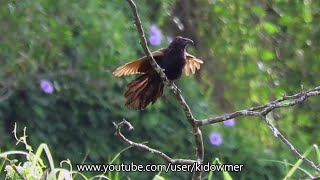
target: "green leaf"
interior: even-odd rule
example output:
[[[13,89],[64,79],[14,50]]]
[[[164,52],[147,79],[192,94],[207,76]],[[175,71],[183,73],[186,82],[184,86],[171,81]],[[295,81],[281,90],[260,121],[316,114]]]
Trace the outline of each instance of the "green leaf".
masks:
[[[274,59],[274,53],[272,51],[268,50],[263,50],[261,54],[261,56],[262,60],[269,61],[273,59]]]
[[[279,32],[279,30],[277,26],[270,22],[266,22],[262,24],[262,28],[269,34],[273,34]]]
[[[223,177],[224,180],[231,180],[233,179],[230,174],[226,171],[222,171]],[[222,165],[224,164],[218,159],[220,158],[215,158],[215,160],[213,160],[211,164],[215,164]],[[210,171],[208,176],[208,180],[214,179],[211,177],[213,177],[213,173],[214,172]]]
[[[304,6],[305,4],[303,14],[303,18],[306,23],[308,23],[312,22],[312,18],[311,5],[311,0],[304,0]]]
[[[282,15],[284,16],[281,16],[278,22],[279,22],[279,24],[283,25],[288,26],[292,25],[294,22],[294,18],[292,16],[286,15]]]
[[[253,46],[254,45],[245,44],[243,47],[244,52],[249,55],[253,57],[256,57],[257,55],[257,47]]]
[[[251,7],[252,12],[257,15],[260,16],[265,16],[266,12],[265,11],[262,7],[258,6],[255,6]]]

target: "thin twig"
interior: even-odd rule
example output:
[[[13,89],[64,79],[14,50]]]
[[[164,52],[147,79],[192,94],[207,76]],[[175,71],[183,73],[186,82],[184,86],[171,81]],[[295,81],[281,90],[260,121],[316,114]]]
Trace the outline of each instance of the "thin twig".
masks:
[[[186,159],[174,159],[170,157],[164,153],[160,151],[149,147],[143,144],[134,142],[126,138],[120,131],[124,124],[125,125],[131,130],[134,129],[132,125],[127,121],[124,118],[124,120],[117,124],[113,122],[114,125],[116,129],[116,135],[123,141],[130,146],[132,146],[145,151],[155,154],[163,158],[168,162],[174,164],[193,164],[197,162],[198,161]]]
[[[245,116],[258,116],[261,114],[258,112],[247,110],[239,110],[241,111],[237,111],[230,113],[228,113],[224,115],[216,117],[208,118],[209,119],[204,119],[196,121],[198,127],[199,126],[203,126],[207,125],[221,122],[238,117]]]
[[[271,122],[266,116],[261,116],[261,117],[267,124],[269,128],[272,132],[275,137],[279,139],[288,146],[291,151],[300,159],[301,159],[308,164],[314,169],[320,172],[320,168],[313,162],[300,154],[296,149],[282,134]]]

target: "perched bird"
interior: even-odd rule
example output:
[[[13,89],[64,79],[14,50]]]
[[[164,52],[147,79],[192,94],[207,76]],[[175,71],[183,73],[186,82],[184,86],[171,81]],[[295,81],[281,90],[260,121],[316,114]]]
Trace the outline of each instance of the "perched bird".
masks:
[[[151,58],[146,56],[130,62],[118,68],[113,72],[114,75],[119,77],[121,76],[135,74],[143,74],[127,85],[127,89],[125,93],[126,103],[127,106],[134,109],[141,110],[145,109],[148,104],[156,102],[157,99],[162,96],[163,92],[164,84],[159,76],[156,72],[151,65],[149,61]],[[180,78],[184,69],[186,75],[189,77],[190,71],[194,74],[196,70],[200,69],[200,65],[203,61],[186,52],[186,46],[190,43],[194,44],[192,40],[178,36],[177,35],[171,43],[168,48],[162,48],[151,53],[157,63],[163,70],[169,80],[175,80]]]

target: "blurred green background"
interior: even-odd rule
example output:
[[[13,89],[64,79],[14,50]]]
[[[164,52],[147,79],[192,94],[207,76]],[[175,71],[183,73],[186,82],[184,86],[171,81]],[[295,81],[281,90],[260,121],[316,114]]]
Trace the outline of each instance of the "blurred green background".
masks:
[[[144,111],[137,111],[126,108],[123,95],[127,83],[136,77],[115,78],[112,73],[118,66],[143,55],[129,5],[126,1],[112,0],[71,1],[57,0],[3,0],[0,8],[0,152],[24,148],[15,145],[16,141],[12,135],[13,125],[16,121],[20,131],[26,126],[30,144],[36,147],[41,143],[47,143],[52,150],[56,163],[68,158],[74,163],[107,163],[126,146],[115,137],[112,122],[117,122],[124,118],[130,121],[136,129],[132,132],[125,132],[126,137],[137,142],[148,142],[149,146],[160,150],[175,158],[194,158],[195,148],[191,128],[174,96],[167,90],[162,98]],[[152,35],[152,25],[160,29],[162,37],[160,45],[149,45],[152,50],[167,46],[171,37],[179,35],[193,39],[196,46],[189,46],[188,51],[205,61],[200,71],[190,77],[183,77],[176,82],[190,106],[196,118],[207,118],[269,102],[286,94],[293,94],[319,85],[320,53],[320,1],[312,0],[229,0],[170,0],[156,1],[138,0],[137,3],[147,36]],[[221,123],[202,127],[205,146],[205,161],[211,161],[218,157],[225,164],[244,164],[244,171],[230,174],[236,179],[277,179],[286,175],[289,167],[271,160],[294,163],[298,160],[287,147],[274,137],[264,122],[257,118],[247,117],[233,120],[231,124]],[[271,112],[274,123],[302,153],[313,144],[319,144],[319,123],[320,98],[312,97],[307,101],[296,106]],[[164,160],[154,155],[131,148],[120,155],[118,162],[125,163],[165,163]],[[151,179],[156,173],[120,173],[121,177],[135,179]],[[167,179],[183,179],[192,177],[190,173],[169,173],[160,174]],[[50,81],[54,92],[46,92],[40,82],[44,80]],[[214,131],[222,143],[211,143],[208,136]],[[294,174],[294,178],[306,178],[305,172],[298,171]],[[213,173],[214,177],[221,178],[221,173]],[[312,173],[308,166],[301,166]]]

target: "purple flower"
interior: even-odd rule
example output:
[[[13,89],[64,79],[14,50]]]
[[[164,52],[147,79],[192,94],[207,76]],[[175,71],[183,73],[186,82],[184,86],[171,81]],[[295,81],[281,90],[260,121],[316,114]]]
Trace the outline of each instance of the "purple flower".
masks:
[[[48,80],[44,79],[40,80],[40,87],[44,93],[48,94],[52,94],[54,90],[53,84]]]
[[[173,40],[173,37],[171,36],[167,36],[167,40],[170,44]]]
[[[150,33],[148,38],[151,45],[156,46],[160,45],[162,40],[162,33],[160,29],[155,25],[151,25],[150,28]]]
[[[234,126],[235,124],[235,119],[230,119],[228,120],[223,122],[225,126]]]
[[[220,146],[222,144],[223,140],[223,139],[220,133],[216,132],[213,132],[209,134],[209,140],[212,145],[216,146]]]

